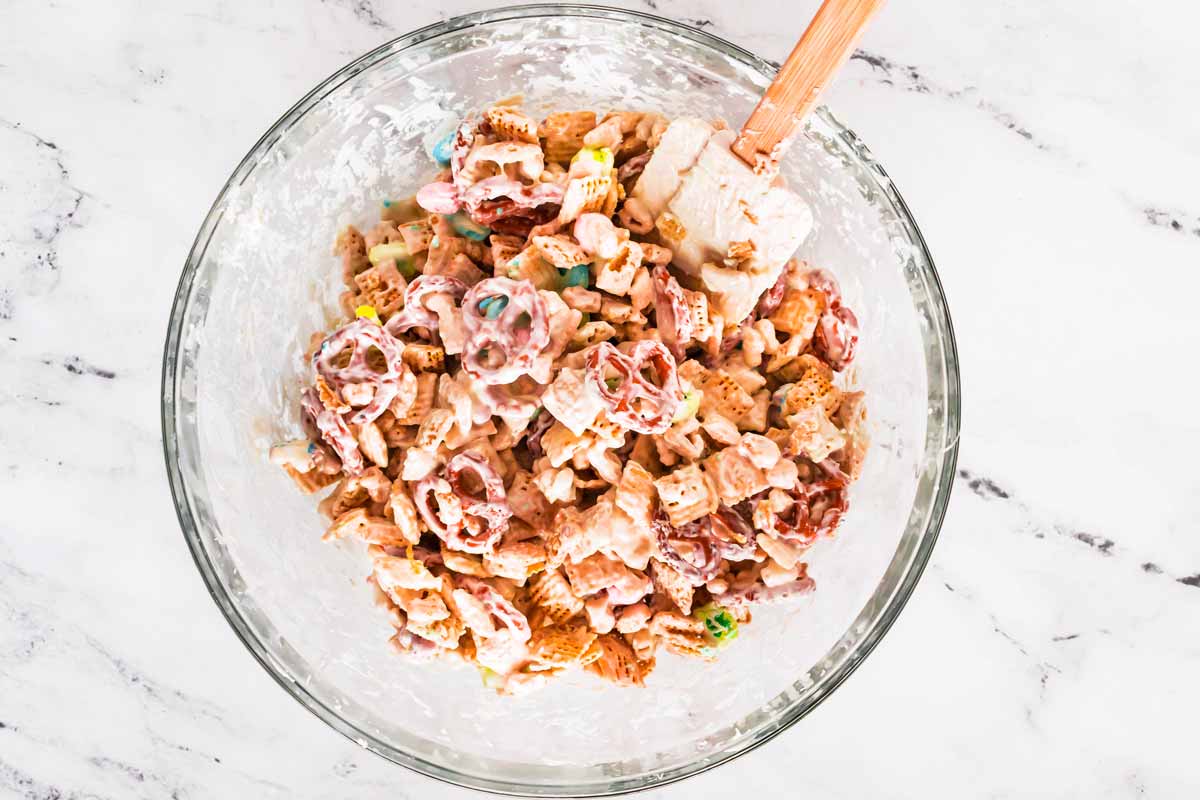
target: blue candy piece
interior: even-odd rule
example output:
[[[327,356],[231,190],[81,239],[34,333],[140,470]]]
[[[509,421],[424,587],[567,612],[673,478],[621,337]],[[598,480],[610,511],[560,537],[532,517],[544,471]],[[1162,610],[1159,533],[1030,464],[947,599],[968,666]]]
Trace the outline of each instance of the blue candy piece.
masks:
[[[449,166],[456,132],[452,131],[432,146],[431,150],[431,154],[439,166],[444,167]]]
[[[565,287],[576,286],[584,288],[588,286],[590,279],[590,273],[589,266],[585,264],[572,266],[565,274],[563,282]]]
[[[493,296],[480,301],[479,306],[479,310],[484,314],[487,319],[493,320],[498,318],[508,303],[508,298],[503,296]]]
[[[502,296],[494,297],[486,310],[486,315],[488,319],[497,319],[501,314],[508,304],[508,298]]]
[[[448,216],[446,218],[456,232],[465,237],[474,241],[483,241],[491,232],[490,228],[476,223],[466,215],[460,212]]]

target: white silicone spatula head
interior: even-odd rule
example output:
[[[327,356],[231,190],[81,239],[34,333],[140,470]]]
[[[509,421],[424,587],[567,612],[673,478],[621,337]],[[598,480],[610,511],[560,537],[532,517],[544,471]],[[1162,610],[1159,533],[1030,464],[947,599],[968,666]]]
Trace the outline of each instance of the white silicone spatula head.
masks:
[[[864,25],[884,0],[826,0],[735,140],[733,131],[718,131],[702,119],[682,118],[672,121],[630,195],[655,222],[660,239],[673,250],[672,264],[695,287],[704,289],[725,325],[737,325],[750,313],[762,293],[777,281],[786,263],[809,232],[813,220],[802,198],[775,183],[779,158],[829,79],[851,52]]]

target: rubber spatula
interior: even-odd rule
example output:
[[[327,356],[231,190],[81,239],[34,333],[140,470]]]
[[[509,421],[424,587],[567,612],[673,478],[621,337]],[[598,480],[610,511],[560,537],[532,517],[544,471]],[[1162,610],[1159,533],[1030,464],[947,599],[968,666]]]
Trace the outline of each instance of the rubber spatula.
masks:
[[[785,264],[812,228],[812,214],[802,199],[776,181],[779,160],[828,81],[849,56],[867,23],[884,0],[826,0],[739,133],[717,129],[703,120],[686,116],[672,121],[631,193],[654,219],[659,238],[674,251],[673,264],[709,295],[714,309],[729,324],[736,324],[749,315],[760,295],[777,281]]]

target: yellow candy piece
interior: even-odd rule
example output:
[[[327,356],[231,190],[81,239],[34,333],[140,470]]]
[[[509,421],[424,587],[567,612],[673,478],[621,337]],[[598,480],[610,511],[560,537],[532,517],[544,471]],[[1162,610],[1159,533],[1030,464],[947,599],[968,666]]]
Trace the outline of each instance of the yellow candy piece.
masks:
[[[579,150],[571,160],[572,164],[581,159],[587,158],[595,161],[599,163],[603,166],[605,171],[613,169],[615,161],[612,151],[608,147],[594,148],[586,147]]]
[[[374,322],[378,325],[383,325],[374,306],[370,305],[361,305],[356,308],[355,312],[356,318],[364,318]]]

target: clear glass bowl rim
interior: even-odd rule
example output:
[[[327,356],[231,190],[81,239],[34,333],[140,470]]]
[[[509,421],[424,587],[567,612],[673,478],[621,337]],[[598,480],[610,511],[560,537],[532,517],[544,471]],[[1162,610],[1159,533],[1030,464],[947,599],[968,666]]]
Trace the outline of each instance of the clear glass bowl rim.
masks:
[[[712,769],[753,750],[783,732],[812,711],[857,669],[895,622],[924,571],[943,522],[956,470],[960,422],[960,374],[952,323],[942,287],[925,240],[892,179],[857,136],[822,106],[813,111],[832,127],[868,169],[891,202],[912,243],[919,249],[922,277],[928,288],[933,328],[926,337],[938,339],[943,355],[945,416],[938,453],[927,443],[924,476],[932,475],[934,490],[925,528],[911,562],[889,602],[853,652],[813,695],[784,709],[770,730],[709,761],[697,761],[630,780],[615,779],[607,785],[554,786],[526,785],[453,770],[375,741],[278,669],[223,587],[199,534],[179,461],[176,405],[179,356],[183,324],[192,296],[192,286],[210,239],[220,220],[225,197],[250,176],[256,165],[289,127],[344,82],[383,59],[436,37],[494,22],[546,17],[582,17],[646,25],[712,49],[772,79],[779,67],[724,39],[656,15],[603,6],[580,4],[531,4],[465,14],[417,29],[387,42],[357,58],[317,85],[274,123],[239,163],[211,206],[187,256],[173,302],[163,354],[161,418],[164,454],[170,487],[181,530],[208,591],[239,639],[269,675],[307,710],[353,742],[378,755],[424,775],[460,787],[518,796],[583,797],[608,796],[666,785]]]

